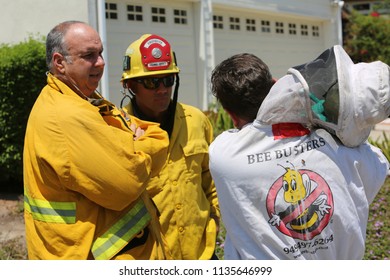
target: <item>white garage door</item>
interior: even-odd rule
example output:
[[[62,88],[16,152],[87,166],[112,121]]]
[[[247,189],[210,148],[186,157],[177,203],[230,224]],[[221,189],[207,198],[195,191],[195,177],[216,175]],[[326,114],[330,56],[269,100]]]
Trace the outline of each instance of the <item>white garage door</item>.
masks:
[[[179,101],[198,106],[200,105],[200,94],[196,94],[198,90],[195,61],[196,61],[196,40],[192,7],[190,2],[185,3],[173,2],[173,4],[162,3],[162,1],[106,1],[106,14],[107,44],[109,80],[110,100],[118,106],[123,95],[119,91],[123,88],[119,82],[122,72],[122,61],[125,51],[131,42],[137,39],[144,34],[157,34],[167,39],[170,43],[176,55],[180,71],[180,80]]]
[[[203,89],[202,85],[203,77],[202,69],[204,69],[199,57],[199,18],[194,18],[199,16],[199,6],[189,1],[156,1],[108,0],[106,4],[107,26],[107,42],[110,100],[119,105],[122,96],[121,91],[122,87],[119,81],[121,76],[123,54],[130,43],[146,33],[153,33],[165,37],[171,44],[175,53],[181,70],[180,74],[181,82],[178,100],[202,108]],[[285,74],[288,68],[311,60],[318,56],[326,47],[323,23],[309,18],[280,14],[273,15],[260,11],[237,10],[214,8],[213,14],[215,58],[215,64],[234,54],[242,52],[250,52],[260,57],[270,66],[272,74],[277,78]]]
[[[238,11],[228,11],[214,9],[214,21],[215,59],[217,64],[226,58],[234,54],[245,52],[253,53],[259,57],[268,64],[273,75],[277,78],[285,74],[289,67],[295,66],[311,60],[317,57],[324,49],[324,41],[323,28],[321,22],[304,20],[301,18],[288,18],[281,16],[277,17],[269,14],[254,13]]]

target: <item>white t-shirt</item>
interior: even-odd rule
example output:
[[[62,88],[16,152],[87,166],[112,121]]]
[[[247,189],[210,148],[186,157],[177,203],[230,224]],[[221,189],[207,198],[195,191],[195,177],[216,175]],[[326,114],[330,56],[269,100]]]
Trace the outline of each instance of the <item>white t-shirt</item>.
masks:
[[[366,143],[354,148],[345,147],[329,133],[321,128],[310,133],[299,124],[263,125],[256,121],[239,130],[229,130],[218,136],[210,147],[210,170],[216,185],[223,221],[227,231],[224,250],[226,259],[362,259],[364,254],[369,205],[383,184],[388,173],[389,163],[379,149]]]

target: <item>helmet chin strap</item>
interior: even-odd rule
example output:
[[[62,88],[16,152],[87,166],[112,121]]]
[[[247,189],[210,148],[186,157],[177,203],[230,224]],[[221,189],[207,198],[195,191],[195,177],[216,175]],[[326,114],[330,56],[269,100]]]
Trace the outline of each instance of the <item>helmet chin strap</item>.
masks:
[[[90,103],[95,106],[97,106],[101,105],[104,100],[104,99],[99,92],[95,89],[94,93],[100,98],[94,98],[88,97],[81,91],[77,85],[71,81],[69,81],[73,87],[77,90],[78,94],[85,99]]]
[[[74,90],[78,95],[92,104],[92,105],[97,106],[101,105],[101,104],[104,99],[98,90],[95,89],[94,93],[100,98],[93,98],[87,97],[73,81],[68,76],[64,75],[62,75],[66,78],[65,80],[61,79],[58,77],[56,77],[66,84],[67,82],[70,83]],[[56,76],[49,71],[46,72],[46,76],[48,76],[50,74],[54,76]]]
[[[180,81],[178,73],[176,76],[176,80],[174,94],[171,106],[169,106],[169,111],[168,118],[169,118],[166,124],[165,130],[168,132],[169,137],[171,137],[171,136],[173,129],[174,124],[176,107],[178,98],[178,92]]]
[[[122,93],[123,97],[121,100],[120,104],[120,108],[124,107],[123,106],[123,102],[127,99],[125,98],[129,98],[129,100],[132,100],[134,98],[135,94],[132,90],[131,88],[123,87],[124,88],[119,91]],[[126,94],[126,89],[129,92],[127,93]]]
[[[64,83],[69,87],[77,94],[82,98],[86,100],[91,104],[95,106],[99,106],[103,104],[105,102],[105,100],[102,96],[99,91],[95,89],[94,92],[94,93],[97,97],[98,98],[93,98],[86,96],[74,82],[65,75],[64,75],[60,77],[64,77],[67,79],[64,79],[54,75],[54,74],[49,71],[47,71],[46,74],[46,76],[51,75],[60,80]],[[108,101],[106,101],[106,102],[110,102]],[[68,85],[70,84],[71,86]]]

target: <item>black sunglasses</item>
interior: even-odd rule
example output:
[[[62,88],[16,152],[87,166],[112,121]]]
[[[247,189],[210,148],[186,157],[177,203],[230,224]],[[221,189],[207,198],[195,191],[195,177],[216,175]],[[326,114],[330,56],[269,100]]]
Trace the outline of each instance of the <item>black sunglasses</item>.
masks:
[[[138,79],[136,79],[137,82],[143,84],[143,86],[147,89],[157,89],[160,85],[161,81],[165,87],[170,87],[174,85],[175,79],[174,75],[169,75],[171,76],[168,76],[160,78],[153,77],[149,77]]]

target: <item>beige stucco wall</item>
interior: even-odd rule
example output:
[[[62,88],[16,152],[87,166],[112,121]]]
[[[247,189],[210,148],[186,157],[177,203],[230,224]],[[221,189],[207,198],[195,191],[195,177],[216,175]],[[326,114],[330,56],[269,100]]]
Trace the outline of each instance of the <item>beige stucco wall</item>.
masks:
[[[88,22],[89,18],[88,4],[88,0],[4,0],[0,0],[0,43],[17,43],[26,39],[31,35],[38,35],[46,36],[50,29],[56,25],[56,24],[66,20],[79,20]]]

